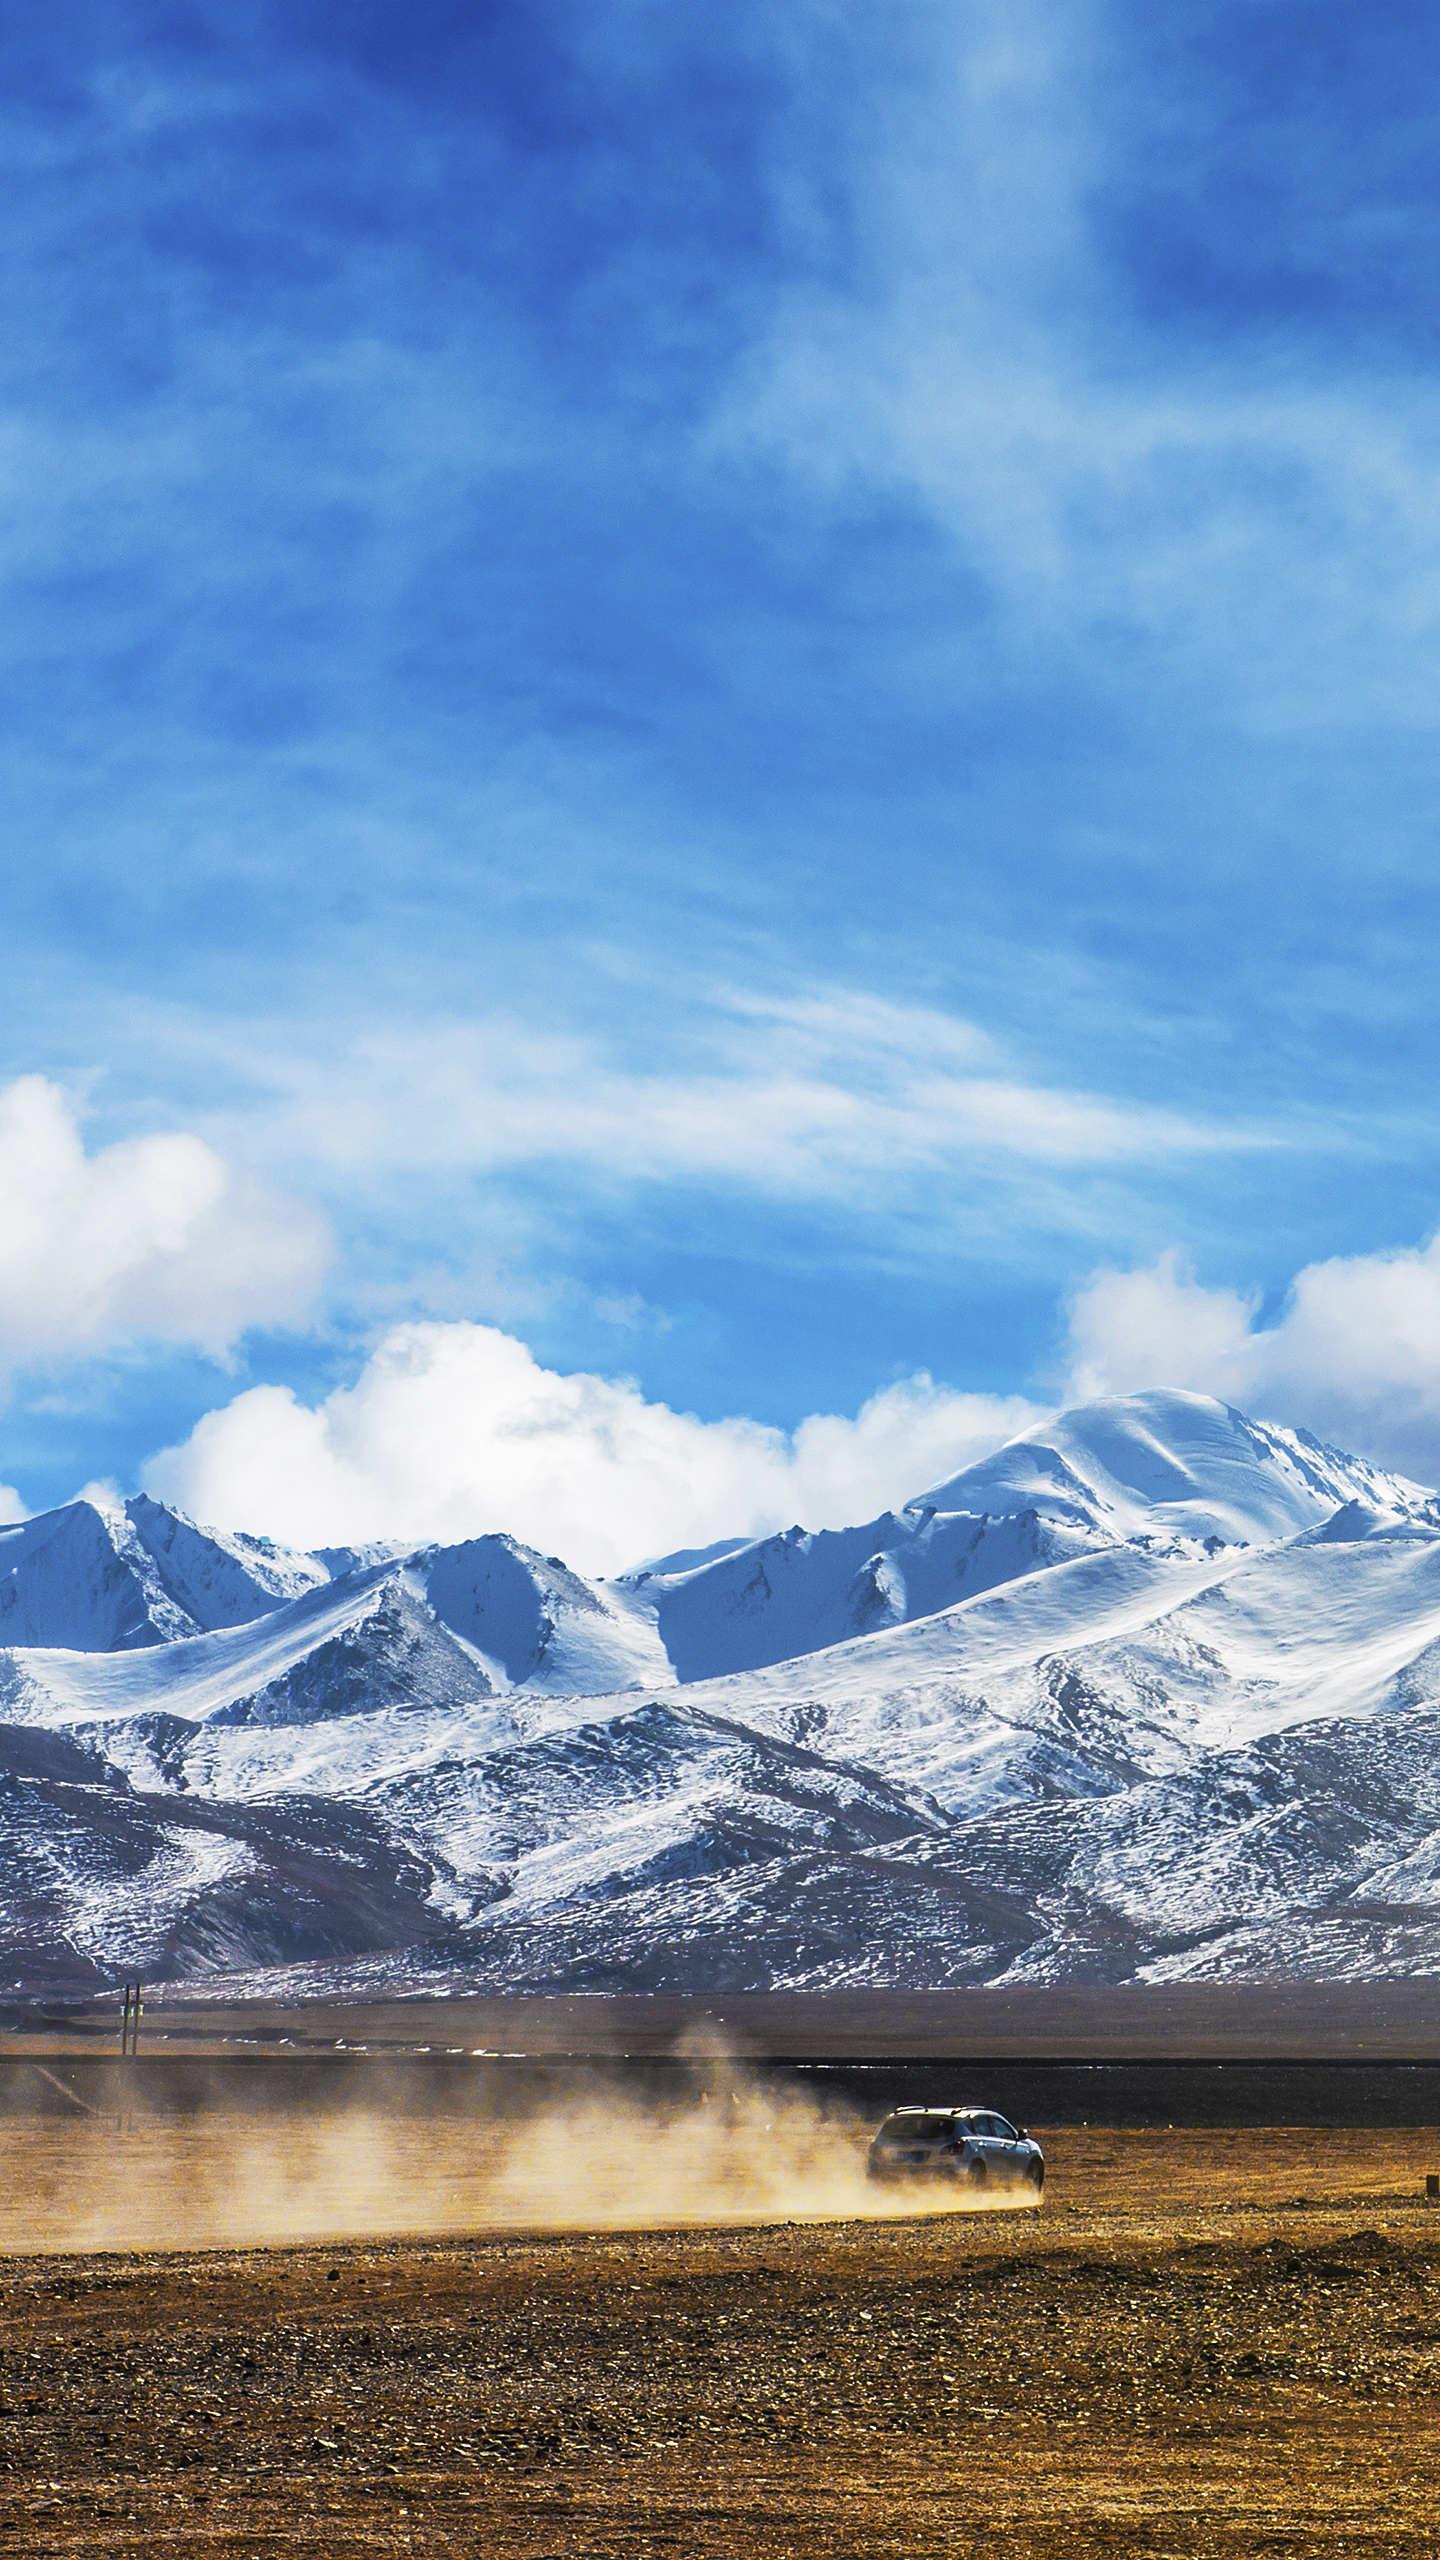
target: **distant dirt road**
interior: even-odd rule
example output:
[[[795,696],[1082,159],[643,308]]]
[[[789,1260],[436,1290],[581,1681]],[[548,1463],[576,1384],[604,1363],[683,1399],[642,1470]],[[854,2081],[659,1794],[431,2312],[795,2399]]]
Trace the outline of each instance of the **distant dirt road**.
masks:
[[[1045,2212],[920,2221],[455,2240],[207,2254],[18,2258],[0,2264],[0,2552],[152,2560],[154,2555],[420,2555],[426,2560],[671,2555],[677,2560],[918,2560],[1139,2560],[1139,2555],[1429,2560],[1440,2545],[1440,2213],[1417,2202],[1433,2135],[1060,2133]]]

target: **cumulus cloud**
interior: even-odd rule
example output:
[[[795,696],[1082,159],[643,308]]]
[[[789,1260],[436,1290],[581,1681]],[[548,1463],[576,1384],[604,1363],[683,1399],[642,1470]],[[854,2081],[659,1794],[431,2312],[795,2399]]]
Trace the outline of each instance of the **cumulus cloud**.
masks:
[[[261,1529],[297,1544],[451,1540],[499,1528],[589,1571],[616,1571],[650,1554],[799,1521],[815,1526],[854,1521],[903,1500],[1027,1425],[1037,1412],[1025,1399],[955,1393],[920,1375],[877,1394],[854,1416],[812,1415],[790,1434],[741,1417],[709,1423],[647,1399],[633,1382],[544,1369],[516,1337],[476,1323],[411,1323],[387,1333],[354,1383],[310,1406],[282,1387],[255,1387],[203,1418],[184,1444],[156,1456],[145,1472],[149,1489],[208,1522]]]
[[[814,1414],[788,1432],[740,1416],[708,1422],[647,1398],[633,1381],[545,1369],[513,1334],[470,1322],[400,1324],[384,1336],[353,1383],[310,1405],[282,1386],[256,1386],[203,1417],[185,1442],[156,1456],[145,1472],[150,1490],[219,1525],[260,1528],[298,1544],[447,1540],[502,1528],[589,1571],[614,1571],[654,1553],[789,1524],[844,1525],[906,1500],[1044,1416],[1029,1399],[957,1392],[920,1374],[877,1393],[853,1415]],[[1143,1268],[1096,1271],[1070,1306],[1070,1398],[1176,1385],[1216,1394],[1266,1416],[1297,1422],[1429,1482],[1440,1478],[1440,1237],[1419,1249],[1318,1262],[1299,1272],[1279,1313],[1265,1321],[1258,1294],[1202,1284],[1176,1251]]]
[[[292,1321],[309,1307],[329,1254],[321,1220],[232,1168],[211,1146],[188,1132],[169,1132],[126,1140],[87,1153],[77,1113],[63,1090],[42,1077],[29,1075],[0,1090],[0,1371],[134,1340],[164,1341],[222,1353],[250,1324]]]
[[[1440,1476],[1440,1239],[1439,1235],[1420,1247],[1322,1260],[1301,1269],[1274,1319],[1261,1321],[1259,1297],[1201,1285],[1174,1251],[1144,1269],[1097,1271],[1078,1292],[1070,1308],[1075,1393],[1127,1392],[1157,1383],[1189,1386],[1279,1418],[1295,1420],[1429,1482]]]
[[[1075,1294],[1070,1307],[1071,1393],[1081,1399],[1160,1385],[1222,1393],[1239,1385],[1253,1337],[1259,1298],[1200,1284],[1177,1250],[1170,1250],[1149,1267],[1099,1270]]]

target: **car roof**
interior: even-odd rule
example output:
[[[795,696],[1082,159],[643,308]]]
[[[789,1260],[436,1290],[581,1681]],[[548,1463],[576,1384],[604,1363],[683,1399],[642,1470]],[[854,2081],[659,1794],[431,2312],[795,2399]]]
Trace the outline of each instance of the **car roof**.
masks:
[[[958,2106],[941,2104],[937,2105],[907,2105],[892,2111],[892,2118],[914,2116],[945,2116],[954,2119],[969,2119],[979,2115],[999,2112],[995,2109],[973,2105]]]

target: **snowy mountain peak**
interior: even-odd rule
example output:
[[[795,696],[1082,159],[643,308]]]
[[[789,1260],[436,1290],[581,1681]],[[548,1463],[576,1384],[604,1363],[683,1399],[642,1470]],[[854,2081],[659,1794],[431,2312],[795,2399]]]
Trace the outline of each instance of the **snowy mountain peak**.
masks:
[[[142,1494],[122,1503],[98,1494],[0,1530],[0,1644],[120,1651],[174,1642],[207,1631],[247,1623],[327,1579],[323,1566],[261,1538],[203,1529]]]
[[[314,1557],[279,1544],[264,1536],[197,1526],[189,1517],[140,1493],[125,1504],[126,1519],[176,1604],[206,1631],[239,1624],[328,1580],[326,1568]]]
[[[640,1685],[670,1685],[675,1677],[650,1617],[620,1587],[590,1582],[553,1557],[544,1557],[505,1534],[496,1533],[423,1552],[410,1565],[436,1618],[472,1650],[495,1688],[524,1687],[557,1692],[623,1691]]]
[[[1343,1505],[1355,1501],[1403,1514],[1427,1500],[1421,1489],[1325,1446],[1304,1433],[1258,1422],[1216,1399],[1178,1390],[1158,1390],[1123,1398],[1101,1399],[1060,1414],[1039,1432],[1023,1435],[918,1499],[926,1508],[1007,1516],[1024,1510],[1101,1535],[1124,1538],[1158,1531],[1227,1545],[1269,1543],[1310,1529]]]
[[[84,1499],[0,1530],[0,1643],[12,1645],[69,1645],[88,1650],[113,1651],[159,1643],[194,1630],[184,1616],[167,1603],[122,1507]]]

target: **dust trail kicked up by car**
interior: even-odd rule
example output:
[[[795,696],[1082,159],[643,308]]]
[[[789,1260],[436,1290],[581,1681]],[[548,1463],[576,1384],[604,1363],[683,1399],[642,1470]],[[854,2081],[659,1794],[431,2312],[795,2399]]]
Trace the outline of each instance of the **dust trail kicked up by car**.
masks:
[[[759,2085],[711,2058],[705,2087],[683,2101],[661,2106],[596,2095],[502,2122],[459,2111],[417,2119],[375,2111],[325,2116],[200,2113],[184,2120],[136,2114],[125,2130],[105,2120],[18,2120],[6,2130],[10,2172],[0,2204],[0,2251],[15,2252],[219,2246],[515,2230],[597,2231],[732,2222],[875,2219],[1036,2204],[1036,2189],[995,2179],[980,2188],[964,2178],[880,2181],[867,2173],[872,2124],[799,2093]]]

